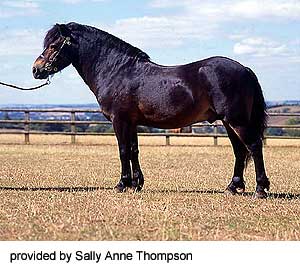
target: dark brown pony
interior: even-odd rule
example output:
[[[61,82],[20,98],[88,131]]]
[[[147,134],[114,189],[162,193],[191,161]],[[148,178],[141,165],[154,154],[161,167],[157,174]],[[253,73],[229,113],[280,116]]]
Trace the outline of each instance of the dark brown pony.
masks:
[[[36,79],[44,79],[72,64],[95,95],[104,114],[112,122],[118,142],[122,170],[120,180],[116,187],[117,191],[122,192],[128,187],[138,191],[142,189],[144,181],[138,158],[138,148],[137,125],[143,125],[168,129],[188,126],[196,122],[222,120],[232,144],[236,160],[232,180],[227,188],[227,192],[234,194],[245,190],[243,174],[247,159],[252,156],[255,164],[256,178],[256,197],[261,198],[266,197],[270,184],[266,175],[263,158],[262,147],[263,134],[266,124],[265,104],[261,88],[257,78],[252,70],[233,60],[223,57],[213,57],[184,65],[174,66],[162,66],[152,62],[147,54],[114,36],[96,28],[75,23],[57,24],[47,32],[44,42],[44,51],[37,59],[33,66],[33,74]]]

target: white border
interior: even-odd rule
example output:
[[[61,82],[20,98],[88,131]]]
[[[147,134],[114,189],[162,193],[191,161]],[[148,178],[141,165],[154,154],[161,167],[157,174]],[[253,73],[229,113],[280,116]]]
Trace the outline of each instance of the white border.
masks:
[[[89,272],[158,272],[195,272],[228,272],[232,273],[237,272],[241,273],[252,272],[296,272],[299,266],[298,261],[300,246],[299,242],[151,242],[147,241],[135,242],[131,241],[113,242],[102,241],[90,242],[25,242],[0,242],[0,268],[5,268],[5,272],[37,272],[41,273],[48,272],[83,272],[86,270],[93,270]],[[134,253],[138,250],[144,250],[151,253],[176,252],[186,253],[191,252],[193,255],[193,261],[171,261],[168,263],[165,261],[138,261],[137,256],[131,261],[105,261],[101,260],[98,264],[94,261],[77,261],[73,259],[68,263],[61,261],[21,261],[10,263],[10,253],[29,253],[35,251],[51,252],[55,251],[72,252],[73,256],[77,250],[86,252],[93,251],[100,252],[104,255],[108,250],[112,252],[121,252]]]

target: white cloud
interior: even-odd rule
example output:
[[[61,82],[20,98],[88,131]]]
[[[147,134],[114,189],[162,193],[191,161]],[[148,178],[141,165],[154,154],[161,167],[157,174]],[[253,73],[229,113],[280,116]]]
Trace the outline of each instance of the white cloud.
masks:
[[[261,1],[255,0],[256,1],[249,1],[237,2],[232,8],[232,14],[246,18],[270,18],[272,17],[288,19],[288,20],[293,19],[300,19],[300,1],[288,0],[283,1],[279,0],[273,1],[275,0],[259,0]]]
[[[81,0],[63,0],[61,1],[67,4],[77,4],[83,1]]]
[[[41,13],[41,10],[39,5],[37,1],[27,0],[21,0],[19,1],[4,1],[0,3],[0,18],[8,18],[22,16],[32,16],[37,15]]]
[[[3,6],[8,7],[14,8],[31,9],[35,9],[39,8],[39,6],[36,2],[30,1],[4,1],[2,4]]]
[[[96,2],[94,3],[98,2],[100,3],[103,2],[107,2],[110,0],[60,0],[64,3],[69,4],[78,4],[86,2]]]
[[[174,0],[175,1],[167,0],[153,0],[150,4],[151,7],[158,8],[165,8],[180,7],[192,14],[197,14],[218,20],[218,21],[227,20],[235,20],[243,18],[246,19],[262,19],[264,20],[278,18],[287,20],[300,19],[300,0],[248,0],[244,1],[232,0],[219,1],[213,0],[208,1],[208,0],[199,1],[195,0],[180,0],[182,1]]]
[[[295,40],[291,41],[291,45],[293,45],[297,47],[298,47],[299,51],[300,49],[300,38],[296,38]]]
[[[242,33],[235,33],[233,34],[229,34],[228,37],[230,40],[235,40],[233,41],[240,40],[246,37],[246,34]]]
[[[140,17],[117,20],[113,26],[107,26],[108,31],[139,47],[148,48],[159,48],[168,46],[171,47],[176,47],[181,45],[188,39],[199,39],[204,40],[210,37],[210,35],[216,26],[214,23],[203,25],[200,20],[196,21],[192,18],[186,18],[183,16],[171,16],[151,17],[146,16]]]
[[[230,0],[219,1],[215,0],[205,0],[201,1],[195,0],[153,0],[148,4],[153,8],[167,9],[180,7],[180,9],[174,11],[173,15],[157,16],[149,16],[130,18],[117,20],[114,25],[107,26],[107,30],[133,44],[140,47],[146,48],[171,47],[177,47],[191,40],[197,40],[201,41],[218,36],[215,34],[222,34],[222,24],[227,23],[234,23],[238,24],[247,20],[252,23],[255,20],[265,21],[263,20],[283,20],[300,19],[300,1],[292,0],[248,0],[244,1]],[[247,45],[236,45],[236,50],[239,52],[250,50]],[[277,48],[279,52],[285,48]]]
[[[167,8],[180,6],[184,6],[188,4],[188,2],[193,2],[191,1],[187,1],[169,0],[152,0],[149,5],[152,7],[157,8]]]
[[[233,48],[233,52],[238,55],[251,55],[259,57],[273,56],[277,56],[288,55],[289,51],[287,45],[276,42],[265,38],[259,37],[251,37],[249,38],[243,39],[243,40],[235,44]]]
[[[41,53],[42,47],[42,43],[44,35],[44,31],[37,31],[29,30],[23,29],[25,30],[13,30],[1,32],[0,37],[0,56],[32,56]]]

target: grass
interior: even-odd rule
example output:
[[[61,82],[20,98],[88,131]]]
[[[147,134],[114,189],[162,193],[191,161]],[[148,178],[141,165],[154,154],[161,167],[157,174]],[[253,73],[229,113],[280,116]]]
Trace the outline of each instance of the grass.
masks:
[[[284,146],[270,140],[265,150],[266,166],[271,182],[271,192],[268,200],[255,200],[252,195],[255,187],[254,170],[252,163],[246,171],[247,191],[244,196],[225,196],[223,191],[231,177],[233,166],[233,153],[226,141],[217,147],[212,146],[212,139],[171,138],[171,143],[176,145],[165,147],[163,138],[141,137],[141,162],[145,178],[145,187],[143,192],[135,194],[129,193],[117,194],[112,190],[119,178],[119,163],[117,146],[114,137],[78,138],[79,145],[68,145],[69,138],[33,136],[31,145],[20,145],[17,138],[0,136],[0,157],[1,163],[0,176],[0,240],[7,240],[300,240],[300,143],[284,140]]]

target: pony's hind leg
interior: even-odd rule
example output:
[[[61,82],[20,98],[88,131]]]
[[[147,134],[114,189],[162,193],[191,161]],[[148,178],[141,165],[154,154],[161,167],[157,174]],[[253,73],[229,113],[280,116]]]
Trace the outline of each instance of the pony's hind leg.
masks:
[[[235,157],[235,160],[234,171],[232,179],[229,185],[227,186],[226,191],[227,192],[232,194],[241,193],[245,191],[245,182],[243,176],[246,160],[247,156],[249,152],[246,147],[235,132],[234,131],[229,125],[227,122],[223,121],[223,124],[227,131],[227,133],[232,145]]]
[[[250,153],[254,161],[256,176],[256,191],[255,198],[266,198],[267,196],[266,190],[267,192],[270,187],[270,183],[266,174],[264,163],[263,154],[263,150],[262,152],[263,145],[261,137],[256,133],[256,130],[250,127],[233,127],[234,132],[238,135],[241,140],[245,145]]]
[[[270,183],[265,170],[264,163],[263,154],[262,150],[263,144],[261,139],[259,139],[254,142],[248,145],[247,145],[250,151],[254,161],[255,166],[256,178],[257,185],[256,186],[256,193],[255,197],[258,198],[263,198],[267,197],[267,195],[266,191],[269,191],[270,185]]]
[[[140,167],[138,155],[139,155],[138,143],[138,139],[136,127],[134,127],[132,131],[131,146],[131,154],[132,174],[132,187],[134,191],[141,191],[144,184],[144,179],[142,171]]]

